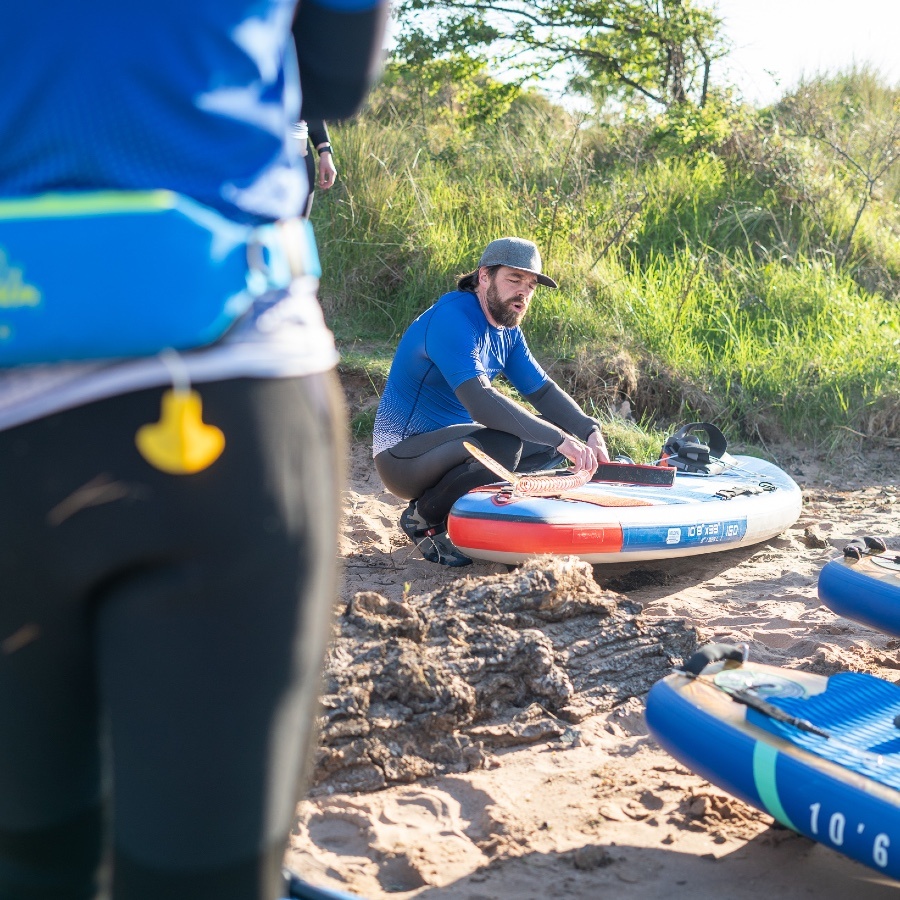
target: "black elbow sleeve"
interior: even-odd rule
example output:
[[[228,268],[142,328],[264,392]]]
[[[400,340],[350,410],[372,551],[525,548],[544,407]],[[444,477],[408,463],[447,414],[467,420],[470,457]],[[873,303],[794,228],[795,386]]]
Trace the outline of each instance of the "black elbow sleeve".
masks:
[[[528,401],[532,403],[544,417],[569,433],[583,440],[587,439],[593,431],[601,431],[599,422],[583,412],[573,399],[550,379],[537,391],[527,396]]]
[[[389,9],[385,2],[370,9],[350,12],[339,11],[305,0],[298,7],[292,30],[297,52],[302,92],[301,118],[308,121],[314,119],[335,120],[350,117],[356,113],[380,74],[383,61],[383,37]]]

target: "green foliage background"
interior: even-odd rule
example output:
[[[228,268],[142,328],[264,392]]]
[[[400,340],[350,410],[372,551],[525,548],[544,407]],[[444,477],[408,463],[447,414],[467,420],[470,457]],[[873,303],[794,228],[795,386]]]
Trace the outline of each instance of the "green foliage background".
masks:
[[[560,282],[560,291],[540,289],[525,324],[529,340],[550,373],[585,405],[610,418],[626,400],[641,434],[653,436],[693,417],[716,422],[731,436],[764,442],[782,437],[820,447],[859,440],[861,434],[890,445],[900,438],[900,111],[900,93],[866,68],[808,82],[771,109],[759,111],[736,104],[726,93],[712,94],[703,108],[683,103],[663,113],[629,109],[605,118],[578,117],[532,93],[515,96],[497,121],[479,125],[472,114],[473,80],[439,89],[391,69],[359,119],[332,129],[340,174],[338,186],[317,196],[313,216],[325,272],[321,292],[327,318],[354,366],[367,370],[376,389],[382,384],[385,361],[406,325],[475,264],[487,241],[509,233],[532,238],[543,251],[545,270]],[[634,449],[636,437],[623,435],[622,446]]]

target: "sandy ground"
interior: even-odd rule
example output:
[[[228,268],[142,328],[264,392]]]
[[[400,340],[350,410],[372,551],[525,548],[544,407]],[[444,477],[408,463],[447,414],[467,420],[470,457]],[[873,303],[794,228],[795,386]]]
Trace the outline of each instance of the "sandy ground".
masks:
[[[320,793],[301,803],[287,861],[312,882],[371,898],[433,898],[437,900],[543,900],[554,897],[679,898],[900,898],[900,885],[791,832],[686,770],[657,746],[644,726],[642,700],[638,698],[578,723],[576,740],[543,742],[496,751],[488,767],[429,778],[368,793]],[[640,602],[647,621],[684,617],[696,627],[700,639],[749,643],[752,660],[829,674],[842,669],[870,672],[892,681],[900,680],[900,642],[835,616],[815,599],[818,572],[853,536],[878,535],[900,550],[900,470],[889,452],[808,460],[785,448],[773,448],[775,459],[804,489],[804,509],[796,525],[765,544],[678,561],[594,566],[594,580]],[[364,445],[354,446],[341,550],[346,566],[343,600],[347,603],[360,591],[374,591],[391,600],[438,590],[461,574],[477,579],[508,571],[506,567],[488,563],[455,572],[423,561],[396,525],[403,504],[383,490]]]

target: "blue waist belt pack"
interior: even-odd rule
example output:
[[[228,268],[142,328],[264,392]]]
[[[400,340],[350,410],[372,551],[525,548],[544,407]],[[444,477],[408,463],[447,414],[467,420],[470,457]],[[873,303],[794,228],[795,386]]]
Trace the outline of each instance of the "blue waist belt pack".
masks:
[[[144,356],[166,349],[185,350],[214,343],[249,307],[255,297],[273,289],[286,288],[295,276],[321,274],[310,223],[297,219],[255,227],[234,222],[214,211],[172,191],[88,192],[47,194],[29,198],[0,200],[0,367],[37,363]]]

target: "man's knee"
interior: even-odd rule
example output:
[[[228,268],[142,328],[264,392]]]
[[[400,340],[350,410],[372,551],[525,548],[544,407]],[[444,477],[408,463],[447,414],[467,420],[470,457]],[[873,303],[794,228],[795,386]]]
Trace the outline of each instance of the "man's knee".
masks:
[[[469,440],[494,459],[507,468],[514,471],[520,460],[523,446],[522,440],[510,433],[486,428],[474,432]]]

